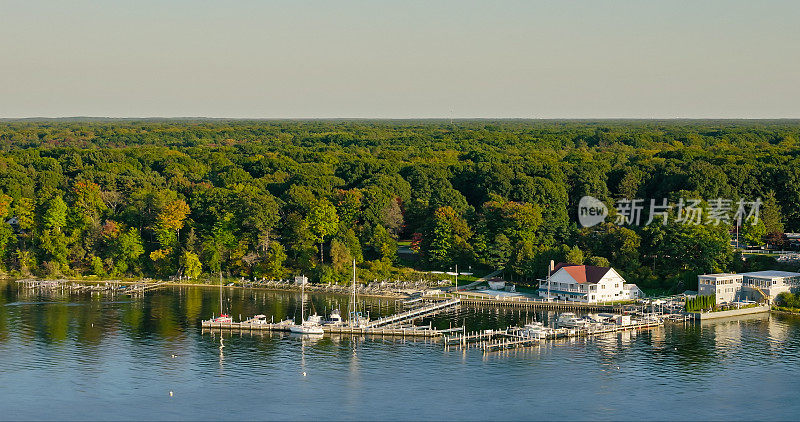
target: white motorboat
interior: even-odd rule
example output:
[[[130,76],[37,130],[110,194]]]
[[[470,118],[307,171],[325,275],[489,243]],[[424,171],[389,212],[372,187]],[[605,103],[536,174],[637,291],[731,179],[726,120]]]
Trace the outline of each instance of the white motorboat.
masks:
[[[314,334],[321,335],[325,333],[322,327],[316,324],[303,323],[299,325],[293,325],[289,327],[290,332],[300,334]]]
[[[332,325],[339,326],[344,324],[344,321],[339,310],[337,309],[332,311],[330,315],[328,320],[324,322],[327,325]]]
[[[551,337],[555,334],[555,330],[550,327],[544,326],[544,324],[540,322],[532,322],[534,323],[527,324],[522,328],[518,330],[517,334],[521,336],[540,340],[545,339]]]
[[[557,325],[560,327],[571,328],[581,328],[585,327],[591,323],[587,319],[577,317],[575,313],[569,312],[565,312],[560,314],[557,321]]]

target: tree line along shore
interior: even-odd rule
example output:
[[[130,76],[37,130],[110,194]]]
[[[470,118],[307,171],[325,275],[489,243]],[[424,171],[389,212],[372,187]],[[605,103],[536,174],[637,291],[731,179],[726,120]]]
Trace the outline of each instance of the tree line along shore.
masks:
[[[478,120],[460,121],[395,121],[83,120],[0,120],[0,265],[7,275],[46,277],[200,277],[205,274],[276,279],[302,273],[319,283],[346,284],[352,277],[350,263],[356,259],[360,280],[415,279],[421,272],[471,268],[473,273],[502,267],[506,277],[526,284],[545,276],[549,260],[614,266],[627,280],[647,289],[672,292],[695,288],[697,274],[727,271],[750,271],[779,265],[768,257],[739,258],[731,244],[732,232],[748,245],[786,247],[785,232],[800,231],[800,121],[572,121]],[[733,228],[735,205],[722,222],[703,218],[700,224],[679,224],[676,214],[647,225],[615,224],[614,202],[625,198],[676,202],[681,198],[699,198],[707,216],[714,198],[761,200],[760,218]],[[585,229],[578,224],[578,203],[586,195],[605,202],[611,213],[605,222]]]

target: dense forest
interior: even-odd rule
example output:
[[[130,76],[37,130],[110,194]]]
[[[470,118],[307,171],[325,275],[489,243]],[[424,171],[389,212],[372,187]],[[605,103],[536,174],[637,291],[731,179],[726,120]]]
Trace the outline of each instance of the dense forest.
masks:
[[[800,121],[527,121],[523,120],[397,121],[75,120],[0,121],[0,253],[3,271],[11,275],[130,277],[199,277],[220,272],[233,276],[280,278],[303,272],[318,282],[347,283],[350,263],[355,258],[365,279],[410,276],[410,270],[447,270],[455,264],[478,271],[501,267],[514,280],[531,281],[544,276],[549,260],[612,265],[630,281],[650,289],[678,290],[696,287],[696,273],[742,269],[764,263],[754,258],[743,263],[730,245],[735,205],[726,222],[703,219],[704,225],[681,224],[673,217],[646,225],[615,225],[614,201],[626,198],[661,199],[703,198],[702,207],[708,212],[711,198],[763,199],[759,221],[745,222],[738,230],[747,243],[782,245],[784,232],[800,231]],[[586,229],[577,224],[578,201],[587,194],[600,199],[612,210],[606,222]]]

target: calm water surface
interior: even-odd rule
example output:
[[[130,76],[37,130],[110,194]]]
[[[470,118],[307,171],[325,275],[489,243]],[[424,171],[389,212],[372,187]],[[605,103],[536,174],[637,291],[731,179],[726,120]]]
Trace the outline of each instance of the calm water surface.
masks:
[[[800,411],[800,318],[769,315],[691,325],[672,325],[648,332],[615,334],[597,338],[554,342],[542,346],[485,355],[477,350],[447,350],[435,341],[341,336],[312,339],[286,334],[236,334],[202,333],[199,321],[219,312],[219,289],[192,287],[163,289],[139,299],[98,295],[39,295],[19,291],[14,282],[0,282],[0,419],[436,419],[735,419],[796,419]],[[225,303],[235,318],[261,313],[280,319],[299,314],[299,296],[292,293],[225,289]],[[515,310],[461,309],[454,315],[471,329],[494,328],[553,317],[545,313],[528,313]],[[347,296],[309,295],[315,311],[322,313],[346,304]],[[393,300],[363,299],[371,317],[394,312]],[[440,316],[423,322],[446,329],[450,319]]]

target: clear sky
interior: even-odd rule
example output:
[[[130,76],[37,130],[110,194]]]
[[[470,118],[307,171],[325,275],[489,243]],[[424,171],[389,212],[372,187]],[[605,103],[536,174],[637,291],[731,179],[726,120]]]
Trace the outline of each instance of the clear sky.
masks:
[[[537,1],[399,1],[214,1],[190,0],[82,1],[0,0],[0,117],[64,116],[163,117],[188,116],[274,118],[334,117],[416,118],[420,117],[637,118],[751,118],[800,117],[800,1],[735,0]]]

